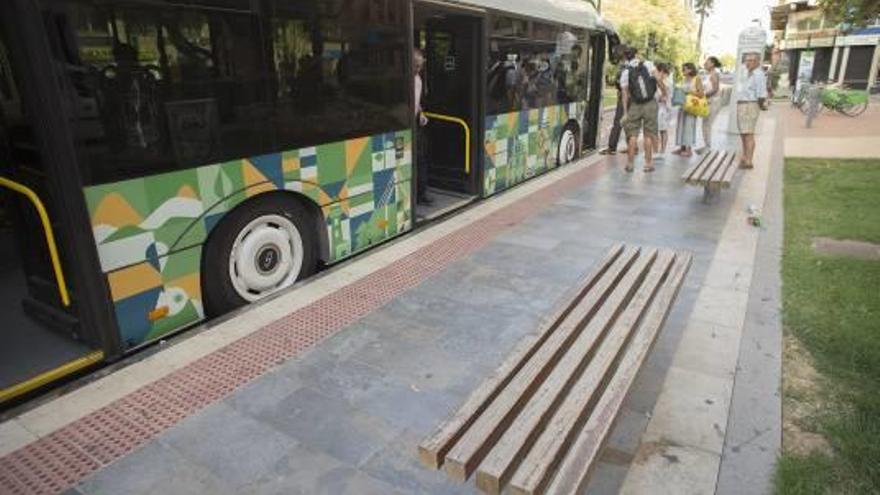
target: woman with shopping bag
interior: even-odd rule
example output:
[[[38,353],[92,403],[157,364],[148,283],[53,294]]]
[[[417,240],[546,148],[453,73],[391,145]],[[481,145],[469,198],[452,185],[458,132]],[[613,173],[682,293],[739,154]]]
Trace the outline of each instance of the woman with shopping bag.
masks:
[[[681,108],[678,115],[675,142],[679,148],[672,153],[689,158],[693,153],[692,149],[696,142],[697,119],[701,114],[708,115],[708,102],[705,98],[702,84],[693,63],[687,62],[682,67],[683,79],[681,83],[676,89],[674,99],[681,103]]]

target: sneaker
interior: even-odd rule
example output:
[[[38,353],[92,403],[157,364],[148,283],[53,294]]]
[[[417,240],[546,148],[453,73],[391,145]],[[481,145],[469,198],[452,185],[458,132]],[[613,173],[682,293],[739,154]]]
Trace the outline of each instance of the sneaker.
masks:
[[[601,155],[616,155],[617,151],[615,149],[607,148],[602,150],[598,153]]]

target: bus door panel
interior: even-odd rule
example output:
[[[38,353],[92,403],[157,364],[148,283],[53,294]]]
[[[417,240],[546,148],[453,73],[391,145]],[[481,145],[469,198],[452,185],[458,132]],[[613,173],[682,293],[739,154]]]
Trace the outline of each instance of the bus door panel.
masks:
[[[0,178],[0,279],[0,310],[5,321],[0,327],[0,408],[46,385],[47,373],[60,378],[102,360],[99,332],[106,327],[87,323],[82,317],[83,309],[107,312],[91,301],[83,289],[79,274],[90,267],[76,256],[76,234],[83,231],[91,238],[91,231],[74,228],[70,219],[74,208],[68,200],[70,196],[83,201],[78,180],[65,177],[65,172],[72,170],[64,161],[72,153],[59,151],[52,141],[64,142],[66,134],[58,125],[65,122],[52,76],[51,58],[47,53],[44,27],[50,25],[35,3],[11,0],[0,4]],[[51,233],[58,257],[52,260],[47,233]],[[39,214],[41,206],[46,216]]]
[[[423,107],[427,111],[462,119],[469,125],[473,139],[476,120],[476,92],[479,72],[477,66],[480,45],[478,36],[479,28],[478,19],[471,16],[452,14],[429,20],[426,25],[426,90]],[[460,125],[444,121],[434,121],[429,124],[427,131],[429,142],[430,186],[466,193],[473,193],[472,182],[473,168],[468,175],[465,170],[464,143],[464,132]],[[475,146],[471,143],[471,164],[475,163],[473,154]]]
[[[605,62],[606,38],[605,33],[593,33],[589,40],[589,79],[588,83],[589,91],[588,103],[585,121],[582,131],[582,141],[584,149],[597,149],[600,129],[601,125],[604,75],[603,69]]]

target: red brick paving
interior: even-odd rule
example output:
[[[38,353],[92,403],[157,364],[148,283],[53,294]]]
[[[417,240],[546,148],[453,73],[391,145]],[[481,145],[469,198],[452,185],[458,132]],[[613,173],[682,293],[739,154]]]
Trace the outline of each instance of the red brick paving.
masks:
[[[787,107],[778,115],[785,123],[785,136],[793,138],[802,137],[844,137],[848,138],[857,137],[880,137],[880,99],[872,98],[868,108],[864,113],[856,117],[850,117],[834,112],[824,110],[814,119],[812,128],[806,128],[806,117],[799,110],[792,107],[786,102],[773,102],[774,106],[782,106]]]

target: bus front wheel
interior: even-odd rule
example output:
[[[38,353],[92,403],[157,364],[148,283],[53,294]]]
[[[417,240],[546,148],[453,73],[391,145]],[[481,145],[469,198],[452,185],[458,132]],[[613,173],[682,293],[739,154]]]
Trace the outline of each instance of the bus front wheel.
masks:
[[[314,273],[317,265],[317,254],[314,239],[309,228],[312,224],[305,209],[300,207],[296,200],[282,194],[270,194],[247,202],[229,213],[216,228],[205,248],[202,277],[205,308],[206,315],[210,317],[219,315],[277,292]]]

